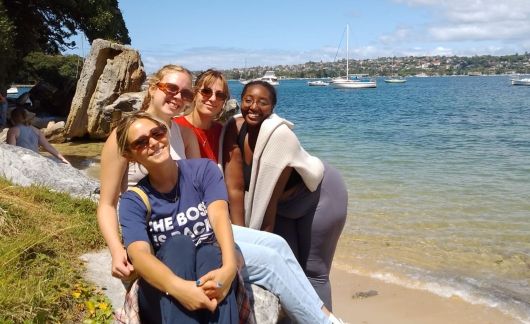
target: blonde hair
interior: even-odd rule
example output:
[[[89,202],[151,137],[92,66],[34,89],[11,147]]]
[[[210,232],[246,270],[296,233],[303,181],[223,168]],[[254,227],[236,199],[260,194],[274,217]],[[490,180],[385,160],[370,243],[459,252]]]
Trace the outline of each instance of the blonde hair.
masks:
[[[161,81],[167,74],[174,73],[178,72],[187,74],[190,78],[190,81],[193,77],[191,72],[187,69],[179,65],[170,64],[164,66],[152,75],[148,77],[148,89],[140,110],[144,111],[148,109],[151,101],[151,96],[150,92],[156,89],[157,83]]]
[[[118,150],[121,155],[125,155],[125,153],[130,152],[129,147],[128,139],[128,135],[131,125],[135,122],[141,119],[146,119],[152,121],[158,126],[165,124],[151,115],[143,111],[139,111],[132,114],[127,115],[122,118],[118,124],[116,128],[116,134],[118,146]]]

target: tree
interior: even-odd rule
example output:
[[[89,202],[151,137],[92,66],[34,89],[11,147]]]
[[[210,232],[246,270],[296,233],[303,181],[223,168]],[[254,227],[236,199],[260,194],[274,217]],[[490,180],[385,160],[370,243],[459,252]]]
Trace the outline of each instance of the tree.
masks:
[[[62,50],[75,47],[75,41],[69,39],[80,31],[84,33],[90,42],[97,38],[102,38],[130,45],[130,40],[126,26],[116,0],[0,0],[4,8],[0,7],[0,36],[7,35],[11,37],[7,46],[15,51],[15,58],[9,61],[2,60],[1,64],[17,66],[25,56],[31,52],[43,52],[47,54],[59,54]],[[9,66],[6,70],[10,71],[9,76],[14,76]],[[0,56],[3,53],[0,47]],[[5,14],[1,11],[5,9]]]
[[[11,62],[15,60],[16,55],[15,50],[13,46],[14,38],[14,26],[7,16],[7,12],[4,7],[3,2],[0,1],[0,92],[5,91],[5,86],[1,86],[9,82],[8,76],[14,74],[13,67],[15,66],[7,64],[7,62]]]

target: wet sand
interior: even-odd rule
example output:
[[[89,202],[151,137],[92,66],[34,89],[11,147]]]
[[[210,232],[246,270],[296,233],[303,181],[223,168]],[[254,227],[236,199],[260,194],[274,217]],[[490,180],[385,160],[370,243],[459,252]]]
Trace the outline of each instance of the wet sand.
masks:
[[[457,297],[453,298],[445,298],[426,291],[407,288],[368,277],[350,273],[334,265],[331,273],[334,313],[346,323],[362,323],[377,324],[382,323],[405,324],[445,324],[449,323],[468,324],[502,323],[513,324],[520,322],[494,308],[481,305],[470,304]]]

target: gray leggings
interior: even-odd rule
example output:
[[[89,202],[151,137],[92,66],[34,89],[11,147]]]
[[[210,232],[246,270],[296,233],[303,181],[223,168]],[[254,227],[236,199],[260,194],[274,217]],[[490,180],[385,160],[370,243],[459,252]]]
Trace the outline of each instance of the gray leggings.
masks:
[[[331,286],[329,280],[329,275],[333,258],[338,240],[345,223],[347,212],[347,202],[348,196],[345,184],[339,173],[336,169],[325,163],[324,177],[319,187],[314,193],[306,189],[289,200],[279,203],[274,232],[286,239],[315,290],[328,309],[332,310]]]

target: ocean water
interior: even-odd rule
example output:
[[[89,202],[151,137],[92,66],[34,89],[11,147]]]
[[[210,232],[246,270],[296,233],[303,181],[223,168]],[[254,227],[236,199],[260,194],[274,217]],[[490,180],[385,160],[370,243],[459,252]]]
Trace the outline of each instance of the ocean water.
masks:
[[[281,116],[295,123],[295,131],[305,149],[341,170],[349,192],[348,218],[334,261],[354,272],[414,288],[427,290],[446,297],[457,296],[469,302],[485,304],[498,308],[523,322],[530,323],[530,87],[511,87],[509,77],[451,77],[409,78],[406,84],[386,84],[380,78],[376,89],[340,90],[329,87],[308,87],[305,80],[282,80],[278,88],[278,104],[275,111]],[[232,96],[239,98],[242,88],[239,83],[230,82]]]

